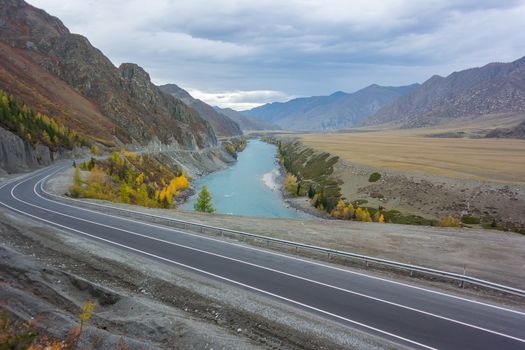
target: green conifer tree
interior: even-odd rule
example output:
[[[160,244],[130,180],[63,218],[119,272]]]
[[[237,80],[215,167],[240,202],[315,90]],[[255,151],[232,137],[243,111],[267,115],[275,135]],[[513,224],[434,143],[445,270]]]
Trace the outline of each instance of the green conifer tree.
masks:
[[[206,186],[203,186],[199,194],[197,201],[194,205],[194,208],[196,211],[210,213],[216,212],[212,202],[212,196],[210,192],[208,190]]]

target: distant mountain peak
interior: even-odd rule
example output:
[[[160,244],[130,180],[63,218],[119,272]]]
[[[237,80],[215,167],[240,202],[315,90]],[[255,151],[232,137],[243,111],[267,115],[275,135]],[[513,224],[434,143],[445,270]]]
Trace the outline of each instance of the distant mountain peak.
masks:
[[[277,124],[284,129],[295,130],[320,131],[349,128],[357,124],[362,120],[373,114],[379,109],[393,100],[417,87],[417,85],[398,87],[384,87],[374,84],[351,94],[339,91],[327,96],[319,96],[296,98],[286,102],[271,103],[242,112],[265,121]]]
[[[454,72],[446,77],[435,75],[424,82],[421,86],[390,104],[384,107],[366,121],[368,125],[391,123],[397,124],[401,127],[417,127],[440,124],[459,118],[501,114],[525,114],[525,70],[523,66],[525,62],[525,56],[513,62],[507,63],[490,63],[483,66]]]

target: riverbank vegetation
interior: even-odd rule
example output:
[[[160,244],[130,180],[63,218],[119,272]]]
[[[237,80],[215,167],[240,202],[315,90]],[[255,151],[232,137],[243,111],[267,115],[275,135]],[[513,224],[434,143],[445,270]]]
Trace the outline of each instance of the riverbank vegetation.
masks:
[[[114,152],[110,158],[103,160],[92,159],[83,163],[75,169],[73,184],[69,190],[71,197],[77,197],[107,200],[114,202],[133,204],[155,208],[174,208],[176,198],[189,195],[190,182],[186,174],[182,172],[180,168],[168,168],[162,160],[163,155],[154,155],[150,154],[138,155],[132,152],[122,151]],[[83,181],[80,170],[90,171]]]
[[[339,182],[337,178],[333,176],[333,167],[338,160],[338,157],[333,157],[326,153],[316,153],[312,149],[303,147],[299,142],[279,140],[274,140],[273,143],[277,144],[279,161],[283,167],[288,173],[284,186],[289,195],[296,196],[308,196],[313,206],[321,210],[331,213],[341,197],[341,191]]]
[[[90,142],[86,138],[75,131],[66,127],[59,121],[49,116],[40,113],[36,113],[25,104],[21,104],[11,96],[0,89],[0,125],[19,136],[34,146],[41,143],[56,152],[59,148],[70,149],[77,146],[90,146]]]

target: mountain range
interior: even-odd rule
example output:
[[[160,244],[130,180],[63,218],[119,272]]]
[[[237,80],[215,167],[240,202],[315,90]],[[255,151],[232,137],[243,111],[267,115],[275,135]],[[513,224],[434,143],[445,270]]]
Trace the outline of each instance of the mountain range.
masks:
[[[384,106],[398,98],[416,89],[420,85],[416,84],[407,86],[395,87],[385,87],[374,84],[353,93],[337,92],[327,96],[318,96],[293,99],[287,102],[273,102],[241,113],[255,117],[266,122],[275,123],[284,129],[314,131],[325,131],[349,128],[359,125],[363,120],[372,115]]]
[[[176,144],[185,149],[199,149],[217,145],[216,135],[211,125],[194,110],[178,99],[163,92],[151,82],[149,75],[140,67],[131,63],[124,63],[117,67],[100,51],[92,46],[86,37],[71,33],[60,20],[20,0],[3,0],[0,9],[0,88],[37,111],[55,117],[66,126],[102,143],[111,144],[133,143],[144,145],[154,141],[166,144]]]
[[[444,124],[452,120],[465,117],[510,114],[525,115],[525,56],[513,62],[507,63],[491,63],[482,67],[469,69],[453,73],[446,77],[433,76],[416,89],[384,107],[375,114],[364,121],[364,125],[393,124],[403,128],[420,127],[439,124]]]
[[[351,94],[340,92],[327,96],[318,96],[293,99],[287,102],[273,102],[241,113],[271,122],[289,130],[326,131],[363,126],[377,126],[403,128],[411,128],[443,124],[463,118],[485,119],[491,117],[515,116],[519,124],[516,128],[487,131],[487,137],[525,137],[525,57],[509,63],[491,63],[479,68],[473,68],[453,73],[446,77],[435,75],[423,83],[399,87],[385,87],[374,84]]]

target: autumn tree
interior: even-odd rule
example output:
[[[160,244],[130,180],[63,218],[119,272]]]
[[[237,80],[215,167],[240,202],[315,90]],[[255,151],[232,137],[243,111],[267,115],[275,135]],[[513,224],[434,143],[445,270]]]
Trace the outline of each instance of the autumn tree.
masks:
[[[91,153],[93,156],[97,156],[99,153],[99,147],[97,145],[93,145],[91,149]]]
[[[340,199],[337,204],[335,208],[333,209],[331,214],[333,218],[344,219],[349,219],[350,217],[350,210],[349,208],[344,201],[345,200]]]
[[[210,213],[216,212],[212,202],[212,197],[206,186],[203,186],[199,194],[196,203],[194,204],[194,208],[196,211]]]
[[[297,177],[294,175],[290,173],[288,173],[286,178],[284,182],[284,187],[289,194],[292,195],[296,195],[297,191]]]

